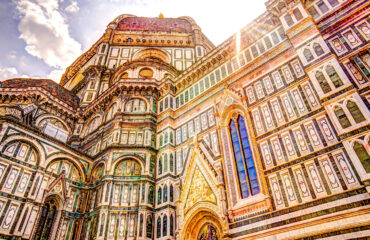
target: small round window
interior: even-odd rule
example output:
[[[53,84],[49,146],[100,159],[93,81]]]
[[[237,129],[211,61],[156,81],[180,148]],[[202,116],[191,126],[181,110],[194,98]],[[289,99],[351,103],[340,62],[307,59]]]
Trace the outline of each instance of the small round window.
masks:
[[[140,77],[145,78],[152,78],[153,76],[153,71],[151,69],[147,68],[144,68],[140,70],[139,75]]]

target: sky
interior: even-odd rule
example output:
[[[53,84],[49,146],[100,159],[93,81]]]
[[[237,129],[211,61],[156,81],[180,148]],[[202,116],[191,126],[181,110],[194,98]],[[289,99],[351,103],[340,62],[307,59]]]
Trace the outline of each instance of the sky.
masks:
[[[217,46],[265,11],[264,0],[122,0],[0,0],[0,80],[17,77],[36,78],[49,78],[59,82],[61,76],[66,68],[102,36],[109,22],[121,14],[130,14],[147,17],[158,17],[161,12],[166,17],[191,16],[201,28],[203,33]]]

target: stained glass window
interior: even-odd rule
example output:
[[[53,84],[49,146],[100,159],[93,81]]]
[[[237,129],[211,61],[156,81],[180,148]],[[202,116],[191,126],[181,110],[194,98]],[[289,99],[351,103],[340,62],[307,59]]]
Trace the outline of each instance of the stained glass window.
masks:
[[[337,88],[343,85],[343,83],[339,76],[335,70],[332,66],[328,65],[326,68],[326,72],[336,88]]]
[[[139,233],[140,238],[142,236],[143,226],[143,214],[140,214],[140,221],[139,219],[140,223],[139,228],[140,226]]]
[[[293,13],[297,21],[301,20],[303,17],[303,16],[299,9],[297,8],[293,10]]]
[[[313,46],[313,48],[317,56],[322,56],[320,55],[324,54],[324,51],[320,44],[316,43],[314,43]]]
[[[139,164],[136,161],[132,160],[124,160],[116,166],[115,171],[115,176],[140,176],[141,174],[141,168]]]
[[[242,116],[239,116],[236,123],[233,119],[230,122],[230,131],[232,139],[232,142],[237,169],[239,181],[239,185],[242,198],[247,198],[250,194],[255,195],[260,192],[257,178],[257,174],[255,169],[255,165],[253,159],[250,145],[248,137],[244,120]]]
[[[322,72],[321,71],[317,71],[315,75],[316,78],[320,86],[325,94],[331,91],[331,88]]]
[[[166,236],[167,234],[167,218],[166,214],[163,218],[163,236]]]
[[[370,156],[369,154],[363,145],[364,144],[358,143],[360,142],[355,142],[353,146],[353,148],[362,164],[364,168],[367,173],[370,173]]]
[[[172,214],[170,217],[170,236],[173,236],[174,234],[174,219]]]
[[[284,16],[284,18],[288,26],[292,26],[294,23],[293,19],[292,18],[289,14],[288,14]]]
[[[170,201],[173,202],[173,187],[174,186],[170,185]]]
[[[201,229],[198,235],[198,240],[219,240],[220,238],[217,229],[213,226],[209,224],[205,224]]]
[[[168,190],[167,186],[164,186],[163,193],[163,202],[167,202]]]
[[[160,187],[157,192],[157,203],[158,205],[161,204],[162,200],[162,191],[161,187]]]
[[[309,62],[313,60],[314,58],[310,50],[308,49],[304,49],[303,53],[305,57],[307,62]]]
[[[148,202],[149,204],[153,204],[154,194],[153,186],[150,186],[149,189],[148,198]]]
[[[161,236],[161,220],[160,216],[157,220],[157,238],[160,238]]]
[[[164,172],[167,172],[168,170],[168,155],[166,154],[164,154]]]
[[[352,116],[356,123],[358,123],[362,122],[366,120],[364,116],[359,108],[356,103],[352,101],[348,101],[347,104],[347,108]]]
[[[158,164],[158,173],[159,175],[162,174],[162,157],[160,157]]]
[[[344,129],[351,126],[351,124],[343,109],[340,107],[336,106],[334,109],[334,112],[342,128]]]
[[[152,238],[152,217],[150,216],[147,217],[146,226],[146,237],[148,238]]]
[[[170,153],[170,171],[173,172],[174,170],[174,164],[173,155],[174,154]]]

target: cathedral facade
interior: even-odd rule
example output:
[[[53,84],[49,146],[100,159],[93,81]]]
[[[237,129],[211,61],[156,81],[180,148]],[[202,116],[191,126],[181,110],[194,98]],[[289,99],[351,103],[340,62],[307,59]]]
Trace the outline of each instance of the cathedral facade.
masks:
[[[0,82],[0,235],[1,239],[90,240],[176,239],[181,240],[263,239],[366,239],[370,234],[370,104],[370,57],[369,47],[370,33],[369,0],[268,0],[263,14],[218,46],[214,46],[191,17],[167,18],[149,18],[123,14],[109,23],[104,34],[94,45],[67,68],[59,84],[47,79],[10,79]]]

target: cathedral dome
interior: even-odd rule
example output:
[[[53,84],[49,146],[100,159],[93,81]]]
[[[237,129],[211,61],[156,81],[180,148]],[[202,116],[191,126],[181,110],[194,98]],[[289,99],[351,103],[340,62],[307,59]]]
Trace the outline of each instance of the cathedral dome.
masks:
[[[20,78],[13,78],[15,79],[10,79],[3,81],[1,81],[0,86],[2,88],[14,88],[19,89],[36,88],[38,87],[43,89],[47,91],[46,92],[71,106],[72,107],[77,108],[79,103],[79,100],[77,96],[57,83],[52,80],[48,79],[40,79]]]
[[[158,18],[136,17],[125,17],[119,21],[117,25],[116,30],[123,31],[142,31],[171,32],[175,32],[188,33],[192,31],[192,24],[188,20],[180,18]]]

